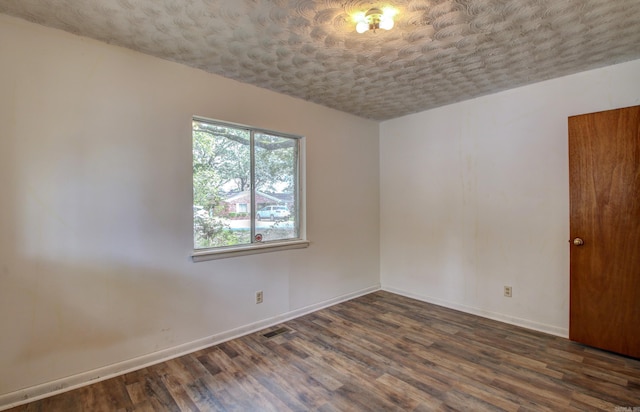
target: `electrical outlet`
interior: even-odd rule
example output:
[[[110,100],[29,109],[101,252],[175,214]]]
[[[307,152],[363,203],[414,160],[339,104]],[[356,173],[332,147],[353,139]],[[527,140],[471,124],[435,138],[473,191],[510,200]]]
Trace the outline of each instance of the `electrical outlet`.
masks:
[[[256,300],[256,304],[260,304],[263,303],[263,291],[257,291],[255,295]]]
[[[512,287],[510,286],[504,286],[504,296],[507,297],[512,297]]]

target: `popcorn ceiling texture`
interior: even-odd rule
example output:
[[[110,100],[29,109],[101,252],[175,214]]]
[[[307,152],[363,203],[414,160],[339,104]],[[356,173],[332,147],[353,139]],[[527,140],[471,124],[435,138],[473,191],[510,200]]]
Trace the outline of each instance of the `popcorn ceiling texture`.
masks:
[[[640,58],[640,0],[412,0],[406,1],[306,0],[1,0],[0,12],[149,54],[364,117],[384,120],[539,81]],[[352,15],[356,12],[387,5],[397,8],[396,28],[356,34]]]

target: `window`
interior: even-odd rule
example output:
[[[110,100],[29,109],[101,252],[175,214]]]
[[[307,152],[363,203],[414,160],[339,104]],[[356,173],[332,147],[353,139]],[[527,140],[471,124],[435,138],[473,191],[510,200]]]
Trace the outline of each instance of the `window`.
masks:
[[[303,141],[301,137],[199,118],[194,118],[192,130],[193,148],[193,212],[194,260],[204,260],[286,248],[305,247],[309,244],[304,238],[301,154]]]

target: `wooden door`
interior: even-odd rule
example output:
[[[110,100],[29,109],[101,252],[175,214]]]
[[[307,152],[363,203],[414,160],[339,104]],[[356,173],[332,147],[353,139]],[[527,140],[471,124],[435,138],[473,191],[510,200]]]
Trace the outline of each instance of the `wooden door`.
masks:
[[[570,339],[588,345],[630,356],[640,358],[640,106],[569,117],[570,210]]]

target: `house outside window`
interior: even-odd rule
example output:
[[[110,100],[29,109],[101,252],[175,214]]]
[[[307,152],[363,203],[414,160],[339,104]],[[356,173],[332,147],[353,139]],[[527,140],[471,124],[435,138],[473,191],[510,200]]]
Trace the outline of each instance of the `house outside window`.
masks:
[[[192,125],[193,153],[193,215],[194,261],[266,251],[270,249],[305,247],[309,244],[305,238],[303,204],[303,138],[286,134],[194,117]]]

